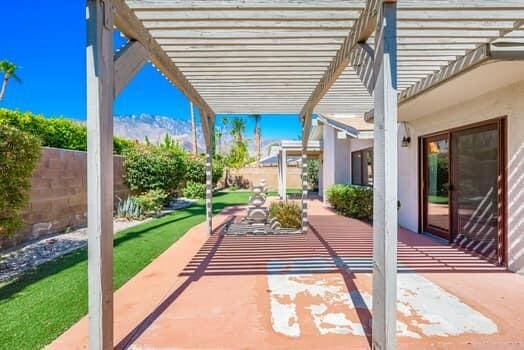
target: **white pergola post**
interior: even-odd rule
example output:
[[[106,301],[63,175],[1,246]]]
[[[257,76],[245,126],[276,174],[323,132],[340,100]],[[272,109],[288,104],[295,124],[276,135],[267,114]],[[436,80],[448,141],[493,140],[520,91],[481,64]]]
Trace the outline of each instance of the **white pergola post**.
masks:
[[[373,297],[372,348],[378,350],[389,350],[396,349],[396,311],[397,289],[397,115],[397,71],[396,2],[384,0],[379,9],[379,14],[375,37],[374,73],[376,81],[373,93],[375,114],[374,123],[374,194],[373,235]]]
[[[277,154],[277,172],[278,190],[278,194],[281,199],[282,187],[282,176],[281,166],[282,168],[281,159],[281,150],[279,150]]]
[[[308,184],[307,161],[307,150],[303,145],[302,149],[301,160],[301,191],[302,195],[301,196],[302,218],[302,233],[307,233],[308,229],[307,205],[308,201]]]
[[[284,149],[282,149],[282,176],[282,191],[281,195],[283,200],[287,202],[287,151]]]
[[[212,161],[213,145],[212,134],[214,131],[214,123],[211,117],[207,114],[205,110],[201,109],[200,111],[200,115],[204,136],[206,147],[206,160],[205,164],[206,184],[206,220],[208,228],[207,229],[209,236],[212,232],[212,195],[213,191],[212,174]]]
[[[89,304],[89,350],[113,349],[113,174],[113,109],[114,87],[113,36],[112,0],[87,0],[86,14],[87,28],[86,67],[87,95],[87,150],[88,222],[88,282]]]

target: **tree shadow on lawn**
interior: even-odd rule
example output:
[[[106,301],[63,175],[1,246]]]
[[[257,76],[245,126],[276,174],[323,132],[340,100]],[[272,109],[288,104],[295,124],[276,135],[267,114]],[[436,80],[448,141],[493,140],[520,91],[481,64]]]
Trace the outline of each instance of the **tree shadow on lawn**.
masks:
[[[80,263],[87,262],[87,247],[83,247],[56,259],[45,263],[35,268],[24,273],[16,279],[3,285],[0,285],[0,302],[4,303],[29,286],[51,276],[73,267]],[[205,213],[205,204],[198,202],[191,206],[166,215],[153,221],[144,223],[137,226],[122,231],[115,235],[113,246],[115,248],[126,242],[139,238],[150,232],[186,219],[200,215],[203,217]],[[214,204],[213,209],[214,214],[218,213],[226,207],[242,204],[240,201],[233,201],[230,203],[218,203]],[[186,232],[193,227],[201,223],[202,220],[187,228]],[[226,194],[218,193],[213,197],[220,197]],[[163,251],[169,247],[173,242],[167,245]],[[182,213],[186,215],[178,215]]]

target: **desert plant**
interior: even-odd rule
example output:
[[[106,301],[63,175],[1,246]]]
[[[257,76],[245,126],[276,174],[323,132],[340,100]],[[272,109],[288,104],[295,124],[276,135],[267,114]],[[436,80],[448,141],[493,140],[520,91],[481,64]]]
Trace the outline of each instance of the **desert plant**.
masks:
[[[33,172],[41,153],[40,142],[36,137],[12,127],[4,125],[0,122],[0,234],[13,235],[22,223],[20,216],[22,210],[27,206],[29,198],[30,180]]]
[[[181,148],[167,149],[152,145],[137,144],[131,149],[126,152],[124,161],[125,175],[125,181],[132,192],[140,194],[155,189],[161,189],[171,195],[178,187],[184,176],[186,168],[186,154]]]
[[[118,218],[133,219],[139,219],[143,217],[143,212],[141,208],[138,204],[134,197],[129,196],[126,200],[120,200],[117,206],[117,210],[116,215]]]
[[[206,185],[201,183],[193,182],[188,182],[182,192],[184,196],[184,197],[189,198],[196,199],[201,198],[205,198],[206,190]]]
[[[327,194],[328,200],[336,211],[343,215],[360,219],[371,220],[373,215],[373,192],[372,188],[365,186],[348,185],[340,184],[336,184],[328,188]]]
[[[269,208],[269,213],[270,217],[274,218],[280,223],[282,227],[287,228],[301,228],[302,213],[301,208],[297,203],[293,202],[272,202]]]
[[[144,213],[153,213],[155,214],[161,211],[168,197],[168,195],[164,190],[160,189],[154,189],[149,191],[135,197],[134,199],[138,205]]]
[[[16,81],[20,83],[21,83],[21,79],[17,76],[16,72],[17,66],[14,64],[6,60],[2,60],[1,62],[0,60],[0,72],[4,74],[2,85],[0,89],[0,101],[3,99],[7,86],[9,79],[12,78]]]

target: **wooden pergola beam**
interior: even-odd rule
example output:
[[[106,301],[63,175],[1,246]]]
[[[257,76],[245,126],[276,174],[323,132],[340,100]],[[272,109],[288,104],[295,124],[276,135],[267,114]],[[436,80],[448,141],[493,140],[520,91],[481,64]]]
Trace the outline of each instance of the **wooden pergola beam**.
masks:
[[[207,115],[214,115],[214,111],[200,95],[197,91],[178,68],[172,60],[162,49],[155,39],[145,27],[135,14],[128,6],[124,0],[113,0],[113,5],[115,13],[115,26],[125,35],[129,38],[140,42],[147,50],[151,56],[151,62],[198,107],[206,111]]]
[[[397,137],[397,56],[396,3],[392,1],[384,1],[379,8],[379,16],[375,36],[374,74],[377,80],[373,90],[374,104],[377,116],[374,122],[373,161],[373,276],[372,309],[373,320],[372,325],[372,350],[392,350],[396,349],[397,330],[396,326],[397,308],[397,235],[398,227],[397,194],[398,160]]]
[[[442,68],[438,71],[424,78],[417,83],[399,93],[398,98],[398,102],[399,106],[433,89],[458,76],[467,72],[481,64],[491,60],[520,60],[524,59],[524,51],[520,48],[515,48],[512,50],[506,50],[497,47],[492,44],[485,44],[480,46]],[[364,117],[367,122],[373,122],[374,116],[374,109],[365,113]]]
[[[306,103],[300,113],[304,118],[309,113],[310,116],[316,106],[343,72],[350,62],[350,54],[351,50],[360,43],[364,43],[371,35],[376,25],[377,13],[377,7],[381,1],[378,0],[368,0],[366,7],[362,12],[360,16],[354,24],[351,31],[346,37],[342,45],[328,67],[323,76],[320,80]]]
[[[88,279],[89,349],[113,349],[113,153],[113,109],[114,87],[113,46],[113,18],[111,8],[111,0],[87,0],[86,22],[87,28],[86,57],[86,79],[87,91],[86,95],[87,115],[87,149],[88,227]]]
[[[116,97],[119,94],[145,64],[149,58],[149,54],[146,48],[139,42],[131,39],[122,49],[115,54],[114,59],[114,92]]]

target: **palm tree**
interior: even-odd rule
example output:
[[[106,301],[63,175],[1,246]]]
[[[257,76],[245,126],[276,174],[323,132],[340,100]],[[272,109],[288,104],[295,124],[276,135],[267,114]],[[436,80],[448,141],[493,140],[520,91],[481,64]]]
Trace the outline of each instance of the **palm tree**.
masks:
[[[195,118],[193,104],[194,103],[190,102],[191,121],[192,133],[192,150],[194,154],[194,155],[198,155],[197,135]]]
[[[254,137],[256,153],[256,157],[257,165],[259,165],[259,163],[261,156],[261,130],[260,125],[261,115],[259,114],[254,114],[250,116],[253,120],[255,124],[254,131]]]
[[[241,143],[243,142],[243,134],[245,130],[245,122],[242,118],[238,117],[235,117],[231,122],[231,135],[235,138],[236,142]]]
[[[215,132],[215,137],[217,141],[217,149],[219,154],[221,153],[222,149],[222,138],[223,134],[222,129],[218,128]]]
[[[17,68],[18,67],[14,64],[6,60],[2,60],[1,62],[0,60],[0,70],[4,75],[2,85],[0,91],[0,101],[3,99],[8,82],[11,77],[15,79],[17,82],[21,83],[21,79],[17,76],[15,72]]]

